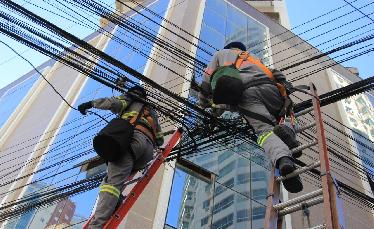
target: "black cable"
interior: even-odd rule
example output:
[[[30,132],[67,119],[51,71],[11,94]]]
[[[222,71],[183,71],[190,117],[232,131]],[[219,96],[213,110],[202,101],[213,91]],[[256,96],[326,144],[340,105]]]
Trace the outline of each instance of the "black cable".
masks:
[[[369,19],[373,22],[374,22],[374,20],[362,11],[361,10],[360,11],[361,7],[359,8],[355,7],[352,3],[345,0],[342,0],[345,2],[355,9],[355,10],[359,12]]]
[[[0,42],[10,49],[20,57],[32,66],[35,71],[42,77],[59,97],[72,109],[78,111],[78,109],[70,105],[70,104],[57,90],[46,78],[30,61],[25,58],[19,53],[7,44],[4,42],[0,40]],[[97,116],[106,122],[109,123],[107,120],[100,115],[94,112],[90,111],[88,111],[88,112],[93,114]]]

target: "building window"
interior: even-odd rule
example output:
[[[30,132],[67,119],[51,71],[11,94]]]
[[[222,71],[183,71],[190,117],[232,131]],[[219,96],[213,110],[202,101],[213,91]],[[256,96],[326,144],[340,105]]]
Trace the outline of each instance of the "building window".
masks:
[[[219,171],[219,176],[222,177],[226,175],[232,171],[233,171],[233,170],[235,167],[235,161],[233,161],[227,165],[220,170]]]
[[[205,200],[203,203],[203,209],[208,209],[210,205],[210,200]]]
[[[230,214],[225,217],[221,219],[220,219],[214,223],[213,222],[212,229],[223,229],[227,228],[231,225],[233,224],[233,213]]]
[[[349,118],[350,122],[356,127],[358,126],[358,124],[357,120],[353,119],[354,118]]]
[[[234,178],[231,178],[231,179],[223,183],[223,185],[219,185],[215,190],[215,196],[217,196],[222,193],[228,188],[232,188],[234,185]]]
[[[242,184],[249,183],[251,178],[251,174],[249,173],[245,173],[243,174],[239,174],[237,177],[237,184]]]
[[[237,211],[237,222],[250,221],[250,211],[249,209],[245,209],[243,210]]]
[[[191,218],[191,213],[193,209],[193,208],[189,206],[185,206],[184,211],[184,216],[187,218]]]
[[[255,189],[252,191],[253,195],[253,199],[258,200],[262,200],[266,199],[267,194],[267,190],[266,188],[262,188],[260,189]]]
[[[257,172],[253,172],[252,175],[252,181],[266,181],[266,173],[263,171],[259,171]]]
[[[196,178],[195,178],[191,176],[190,175],[189,181],[190,179],[189,185],[195,185],[196,183]]]
[[[366,107],[366,103],[363,97],[361,95],[357,100],[356,98],[356,103],[360,104],[361,105],[365,105]]]
[[[214,165],[216,164],[216,161],[213,161],[209,162],[205,164],[201,165],[201,167],[208,169],[209,169]]]
[[[242,159],[238,159],[238,167],[237,165],[238,169],[240,167],[249,167],[250,165],[250,161],[245,159],[244,160]]]
[[[265,160],[264,156],[260,155],[255,155],[257,156],[251,156],[251,161],[252,161],[259,165],[263,165],[265,161]]]
[[[186,197],[187,200],[192,200],[193,196],[193,192],[189,191],[188,190]]]
[[[201,219],[201,226],[203,226],[207,224],[209,220],[209,216],[206,216],[208,217],[203,217],[205,218]]]
[[[369,118],[365,120],[364,119],[364,123],[368,125],[374,125],[374,121],[370,118]]]
[[[183,222],[182,225],[182,229],[188,229],[189,227],[189,223],[187,222]]]
[[[224,161],[232,155],[232,152],[228,151],[227,151],[222,154],[218,156],[218,162],[220,163]]]
[[[265,214],[265,208],[263,207],[255,207],[254,209],[253,207],[252,218],[253,220],[262,219],[264,218]]]
[[[213,214],[215,214],[225,209],[233,204],[234,200],[234,195],[231,195],[229,196],[218,203],[214,205],[213,210]]]
[[[237,194],[237,202],[247,201],[250,200],[250,192],[241,192],[241,194]]]

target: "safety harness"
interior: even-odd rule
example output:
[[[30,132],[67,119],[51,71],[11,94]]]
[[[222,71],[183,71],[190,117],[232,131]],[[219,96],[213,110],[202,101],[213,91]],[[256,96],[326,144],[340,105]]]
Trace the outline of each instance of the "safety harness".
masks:
[[[284,85],[276,81],[271,70],[266,67],[260,60],[255,58],[245,51],[241,51],[234,63],[226,66],[219,66],[212,74],[210,80],[211,86],[213,93],[213,102],[216,104],[228,104],[236,106],[240,100],[244,91],[249,88],[256,86],[267,84],[271,84],[276,86],[284,100],[284,105],[278,117],[280,122],[286,114],[292,112],[292,101],[291,101]],[[251,82],[244,84],[241,79],[240,74],[249,69],[244,68],[239,70],[240,67],[245,60],[258,67],[269,77],[251,81]],[[276,124],[265,116],[249,111],[239,107],[239,110],[245,115],[269,124],[275,126]]]
[[[135,128],[143,133],[151,140],[155,143],[157,136],[157,128],[156,124],[151,115],[148,107],[146,105],[143,112],[141,115],[140,120],[136,123]],[[129,119],[129,122],[134,125],[136,119],[139,112],[133,111],[125,113],[120,117],[124,119]]]

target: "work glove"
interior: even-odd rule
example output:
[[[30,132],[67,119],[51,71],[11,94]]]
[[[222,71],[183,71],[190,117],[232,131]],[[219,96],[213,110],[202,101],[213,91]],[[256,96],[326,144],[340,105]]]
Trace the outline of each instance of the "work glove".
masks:
[[[90,101],[88,102],[86,102],[79,105],[78,108],[79,111],[82,115],[86,115],[87,114],[86,111],[91,108],[93,107],[92,102]]]

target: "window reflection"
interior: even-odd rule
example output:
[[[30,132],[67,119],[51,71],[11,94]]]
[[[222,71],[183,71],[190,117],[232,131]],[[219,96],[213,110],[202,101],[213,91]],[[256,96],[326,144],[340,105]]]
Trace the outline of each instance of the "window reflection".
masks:
[[[6,91],[0,98],[0,128],[2,127],[11,115],[18,105],[24,98],[31,88],[40,77],[39,73],[35,73],[25,79],[21,82],[13,86]],[[45,70],[43,69],[42,70],[38,70],[42,72]]]
[[[39,170],[33,177],[32,182],[39,185],[43,180],[43,186],[39,186],[33,193],[55,190],[63,186],[83,179],[91,173],[84,174],[80,172],[80,168],[74,166],[96,155],[92,149],[92,138],[105,124],[102,120],[92,115],[81,116],[80,112],[72,111],[68,115],[64,123],[71,123],[72,124],[62,126],[51,144],[49,149],[43,157]],[[146,46],[141,44],[138,38],[121,29],[116,29],[113,33],[120,41],[112,39],[108,44],[104,52],[140,72],[143,72],[147,60],[146,56],[150,54],[151,48],[151,44]],[[81,228],[82,225],[90,215],[97,196],[98,191],[94,189],[74,196],[68,199],[74,206],[73,213],[66,219],[66,215],[62,214],[55,222],[68,221],[68,224],[77,223],[74,228]],[[75,104],[71,104],[75,107],[79,104],[96,98],[113,96],[112,91],[101,84],[89,78],[79,95]],[[148,8],[163,17],[169,2],[166,0],[157,0]],[[154,23],[148,23],[149,20],[139,14],[135,14],[128,20],[135,20],[147,26],[157,33],[159,29],[159,25]],[[27,225],[34,225],[34,228],[45,228],[36,226],[40,220],[39,216],[43,209],[31,213],[35,215],[30,220]],[[124,41],[138,48],[145,55],[141,55],[130,49],[124,45]],[[94,111],[109,120],[113,117],[108,111],[96,110]],[[51,211],[43,215],[45,224],[46,224],[51,216]],[[23,86],[22,93],[26,93],[28,88]],[[65,204],[63,206],[63,212],[69,207]],[[18,104],[19,102],[15,102],[13,94],[12,104]],[[193,193],[189,193],[188,197],[193,199]],[[52,206],[56,206],[61,202],[66,203],[61,200]],[[151,16],[149,12],[142,11],[149,16]],[[120,69],[113,69],[123,74]],[[56,162],[64,162],[57,165]],[[0,105],[0,109],[5,106]],[[0,114],[0,118],[5,117]],[[9,100],[0,100],[0,102],[5,101]]]
[[[201,156],[188,156],[187,159],[218,175],[215,184],[197,182],[195,186],[187,187],[185,185],[186,190],[195,190],[195,198],[193,203],[194,213],[194,219],[179,218],[178,228],[213,228],[217,229],[230,228],[262,228],[267,191],[266,187],[269,173],[269,162],[260,149],[239,139],[235,139],[236,144],[221,145],[217,144],[217,148],[207,151],[201,152]],[[213,53],[231,41],[239,41],[243,42],[251,54],[261,59],[266,65],[270,65],[270,59],[267,47],[268,32],[266,27],[223,0],[207,0],[199,38],[210,45],[199,42],[200,47]],[[212,59],[203,50],[197,49],[197,56],[203,56],[208,60]],[[196,70],[196,81],[201,82],[201,73]],[[185,208],[182,203],[180,209]],[[189,177],[185,182],[187,185]],[[201,212],[199,216],[199,207]],[[186,197],[187,193],[182,196]]]

